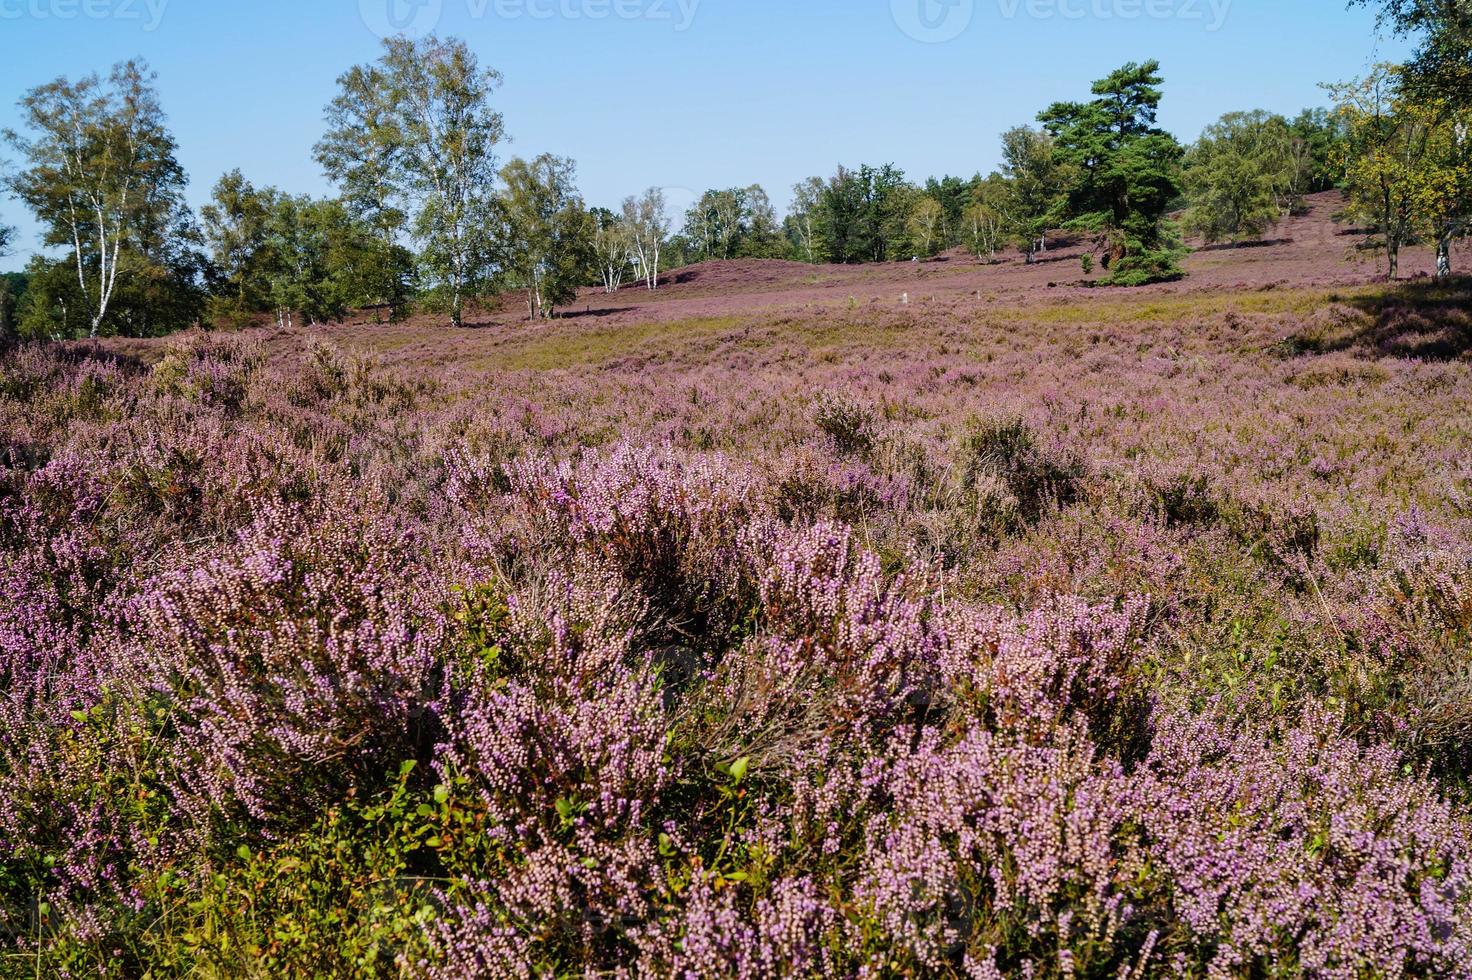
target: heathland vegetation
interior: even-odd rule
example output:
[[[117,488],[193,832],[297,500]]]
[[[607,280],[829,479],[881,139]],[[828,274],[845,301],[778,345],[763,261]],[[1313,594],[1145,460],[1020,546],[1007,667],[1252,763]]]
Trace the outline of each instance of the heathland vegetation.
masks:
[[[997,175],[914,185],[889,166],[803,182],[784,222],[759,187],[710,191],[675,226],[656,190],[609,209],[586,206],[565,158],[497,159],[496,78],[456,41],[391,42],[382,60],[345,74],[317,154],[342,194],[315,201],[226,175],[196,217],[144,68],[33,90],[15,185],[66,257],[38,256],[7,307],[19,332],[0,354],[0,977],[503,977],[1434,978],[1472,974],[1472,290],[1450,271],[1464,251],[1469,50],[1463,6],[1403,2],[1385,16],[1423,42],[1413,62],[1334,89],[1334,108],[1294,118],[1232,113],[1186,148],[1157,127],[1158,67],[1132,64],[1006,137]]]

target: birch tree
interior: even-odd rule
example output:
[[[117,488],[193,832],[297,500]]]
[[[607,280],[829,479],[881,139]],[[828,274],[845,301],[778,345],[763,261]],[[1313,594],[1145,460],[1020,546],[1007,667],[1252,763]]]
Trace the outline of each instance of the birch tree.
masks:
[[[1231,112],[1206,128],[1199,140],[1187,151],[1182,183],[1190,203],[1182,223],[1187,230],[1201,235],[1209,243],[1260,238],[1272,225],[1300,208],[1312,165],[1303,140],[1296,136],[1285,118],[1259,110],[1251,112]]]
[[[658,289],[661,251],[669,233],[670,222],[666,214],[667,205],[663,191],[658,187],[648,189],[642,196],[627,198],[623,205],[624,221],[628,229],[634,257],[647,288],[652,291]]]
[[[420,40],[398,37],[385,40],[385,53],[375,64],[356,68],[339,78],[339,94],[327,110],[330,129],[318,147],[318,158],[346,185],[355,185],[357,195],[378,193],[407,214],[409,229],[422,246],[424,264],[446,294],[453,325],[462,325],[464,303],[487,285],[493,245],[487,234],[494,223],[494,193],[497,170],[495,148],[504,138],[503,117],[490,106],[490,98],[502,79],[498,72],[481,66],[464,41],[431,36]]]
[[[391,319],[403,314],[409,302],[413,257],[402,244],[408,221],[400,182],[404,147],[396,128],[397,112],[379,90],[384,80],[381,71],[359,65],[338,78],[340,93],[326,109],[328,132],[314,148],[314,156],[330,180],[338,186],[343,204],[355,220],[372,230],[377,246],[368,255],[363,277],[375,304],[388,307]]]
[[[945,216],[943,207],[938,201],[927,195],[920,195],[915,200],[910,210],[906,226],[912,241],[919,247],[921,254],[928,257],[932,254],[935,244],[942,231]]]
[[[630,265],[630,256],[632,245],[628,229],[621,217],[606,209],[600,208],[593,211],[592,238],[591,245],[594,258],[597,264],[605,293],[614,294],[621,288],[624,276]]]
[[[818,259],[819,238],[818,233],[819,215],[825,183],[821,177],[813,176],[793,186],[793,201],[787,221],[789,231],[807,262],[816,263]]]
[[[515,158],[501,171],[505,189],[502,199],[505,227],[503,256],[505,268],[527,290],[529,315],[533,319],[547,319],[555,312],[556,307],[574,299],[579,285],[583,282],[592,259],[589,246],[591,219],[574,185],[575,169],[572,161],[545,153],[530,162]]]
[[[1363,80],[1333,87],[1337,113],[1345,123],[1348,134],[1346,151],[1349,159],[1347,181],[1351,210],[1374,228],[1370,243],[1386,254],[1388,279],[1398,277],[1400,250],[1415,239],[1418,228],[1418,176],[1426,166],[1434,135],[1434,127],[1428,119],[1401,110],[1398,67],[1381,66]]]
[[[993,174],[987,179],[978,183],[973,191],[972,202],[964,212],[966,231],[974,255],[979,259],[983,257],[994,259],[1005,239],[1011,224],[1011,210],[1013,206],[1013,194],[1008,182],[998,174]]]
[[[7,182],[11,191],[29,206],[45,229],[43,244],[68,250],[90,337],[99,335],[130,268],[141,265],[129,260],[129,252],[142,244],[155,251],[159,243],[140,240],[165,232],[182,208],[181,198],[186,179],[175,157],[176,146],[167,128],[154,86],[155,76],[144,62],[135,59],[115,66],[106,80],[94,74],[75,82],[62,78],[29,91],[19,102],[28,137],[7,130],[6,139],[22,156],[27,166]]]
[[[1025,127],[1015,127],[1002,135],[1002,173],[1010,182],[1014,215],[1013,229],[1025,251],[1026,262],[1032,264],[1037,253],[1047,251],[1047,232],[1050,225],[1060,222],[1065,200],[1066,178],[1058,159],[1053,138],[1047,132]]]

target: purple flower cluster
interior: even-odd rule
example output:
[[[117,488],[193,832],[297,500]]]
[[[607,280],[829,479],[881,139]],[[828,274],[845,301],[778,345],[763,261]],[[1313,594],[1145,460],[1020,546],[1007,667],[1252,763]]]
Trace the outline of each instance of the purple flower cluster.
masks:
[[[963,325],[950,319],[896,350],[865,347],[833,361],[807,358],[782,336],[759,337],[770,358],[733,345],[652,360],[611,380],[500,367],[492,390],[465,371],[276,338],[185,337],[149,364],[97,352],[23,349],[0,359],[0,956],[63,975],[217,971],[304,940],[325,973],[473,976],[1472,977],[1472,829],[1468,792],[1472,539],[1455,494],[1428,501],[1464,465],[1451,434],[1406,453],[1421,474],[1386,471],[1374,457],[1459,378],[1453,366],[1401,363],[1344,378],[1346,354],[1302,366],[1263,352],[1193,362],[1196,333],[1148,322],[1137,336],[1038,333],[1073,353],[1049,358],[1003,330],[965,364],[950,353]],[[1349,385],[1400,421],[1341,424]],[[284,882],[275,893],[257,881],[230,915],[210,903],[247,871]],[[1283,424],[1286,411],[1321,434],[1311,448]],[[372,941],[343,951],[337,933]]]

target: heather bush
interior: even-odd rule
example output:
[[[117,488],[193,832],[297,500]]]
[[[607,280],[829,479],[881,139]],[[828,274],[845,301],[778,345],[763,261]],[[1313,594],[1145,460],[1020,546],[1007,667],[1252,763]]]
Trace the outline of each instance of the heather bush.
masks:
[[[163,573],[128,605],[127,624],[164,697],[169,698],[192,777],[178,792],[227,811],[236,806],[263,828],[291,825],[352,788],[356,781],[407,759],[426,758],[435,732],[427,707],[438,694],[437,653],[444,643],[445,626],[433,577],[418,571],[426,558],[410,531],[368,511],[355,521],[327,520],[296,507],[267,506],[206,564]],[[352,500],[338,500],[336,514],[352,513]]]
[[[1358,977],[1373,963],[1373,972],[1389,976],[1452,976],[1472,969],[1472,869],[1467,820],[1441,799],[1434,785],[1406,774],[1396,753],[1385,747],[1364,748],[1339,736],[1333,715],[1310,711],[1298,725],[1275,739],[1254,731],[1238,732],[1201,718],[1173,718],[1159,725],[1144,781],[1151,794],[1142,813],[1152,857],[1170,888],[1170,906],[1190,948],[1181,961],[1214,977],[1270,970],[1320,977]]]
[[[1022,321],[979,296],[904,309],[800,311],[786,320],[605,329],[568,321],[529,337],[495,328],[443,338],[405,326],[189,336],[123,347],[19,347],[0,358],[0,975],[127,977],[200,975],[461,976],[1431,977],[1472,975],[1468,675],[1472,538],[1467,506],[1466,363],[1400,357],[1455,318],[1286,288],[1262,293],[1037,300]]]
[[[1020,523],[1034,523],[1051,507],[1069,505],[1076,499],[1085,470],[1083,462],[1070,452],[1040,448],[1037,437],[1024,420],[1015,417],[977,421],[970,426],[962,441],[962,472],[964,481],[978,508],[991,514],[1004,528],[1013,529]]]
[[[263,364],[264,356],[259,343],[242,339],[237,335],[200,334],[183,334],[170,341],[163,357],[153,368],[153,381],[159,392],[202,405],[238,411],[251,389],[252,380]]]
[[[877,420],[873,411],[855,400],[841,395],[822,394],[816,404],[815,421],[818,429],[831,440],[837,452],[847,455],[861,455],[872,449],[876,438],[875,431]]]

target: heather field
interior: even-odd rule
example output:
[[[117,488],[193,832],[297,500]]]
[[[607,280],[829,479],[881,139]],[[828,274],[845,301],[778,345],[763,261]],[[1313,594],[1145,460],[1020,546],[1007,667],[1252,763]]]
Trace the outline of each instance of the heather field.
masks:
[[[1067,240],[1029,266],[1016,255],[841,268],[748,260],[678,269],[662,290],[587,291],[562,318],[530,325],[517,296],[453,329],[436,320],[246,330],[16,348],[0,360],[0,976],[677,976],[684,977],[1472,977],[1472,285],[1421,278],[1386,286],[1373,262],[1354,261],[1330,193],[1260,246],[1195,251],[1185,281],[1133,290],[1089,288]],[[1432,253],[1414,250],[1401,271],[1430,271]]]

